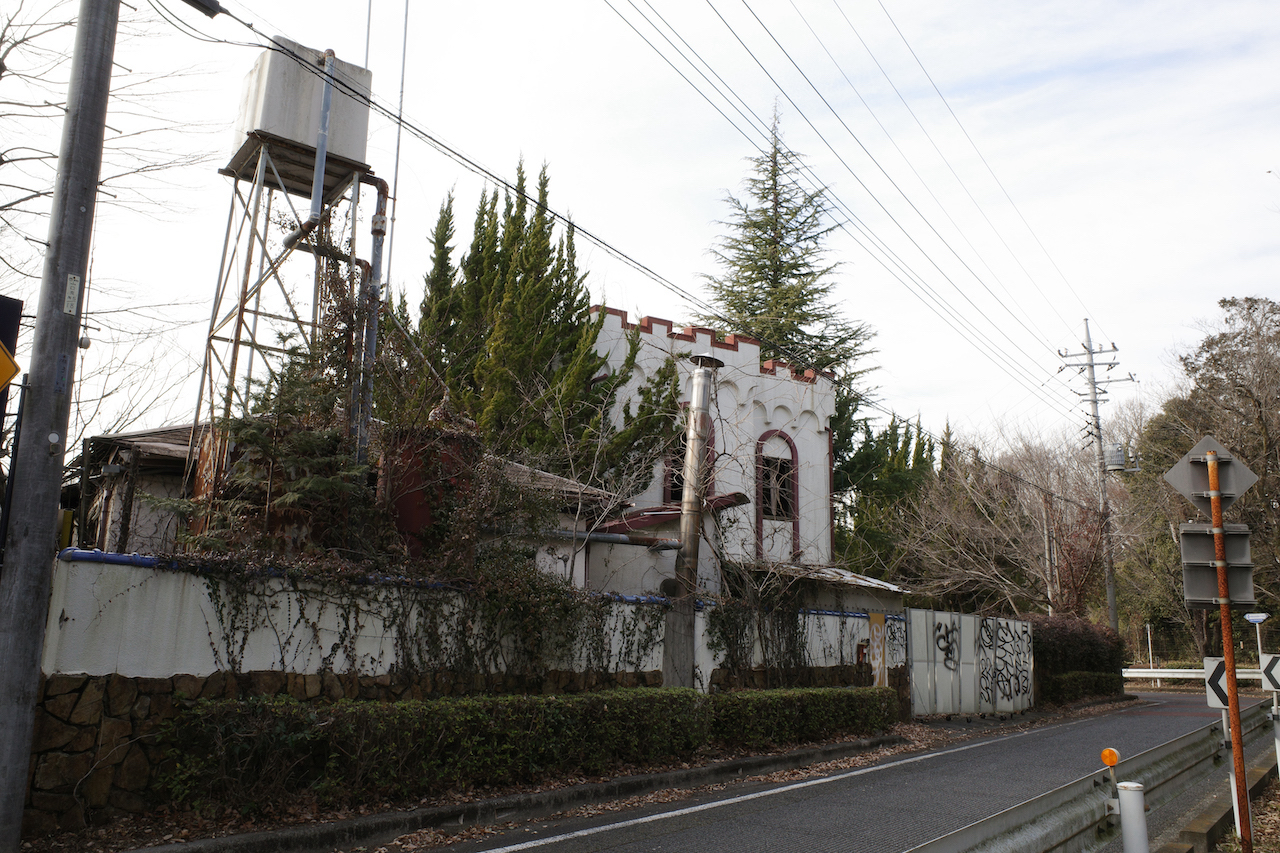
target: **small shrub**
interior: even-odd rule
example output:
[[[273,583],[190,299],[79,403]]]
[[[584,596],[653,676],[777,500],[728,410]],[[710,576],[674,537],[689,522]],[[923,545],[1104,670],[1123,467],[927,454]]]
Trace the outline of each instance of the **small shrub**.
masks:
[[[720,693],[710,697],[713,740],[722,746],[755,748],[810,741],[841,734],[867,734],[887,728],[898,720],[898,703],[896,693],[888,688],[832,689],[821,688],[807,689],[792,689]]]
[[[1123,695],[1124,691],[1124,679],[1122,674],[1107,672],[1069,672],[1063,674],[1042,676],[1040,680],[1040,701],[1049,704],[1063,704],[1089,697],[1102,697]]]

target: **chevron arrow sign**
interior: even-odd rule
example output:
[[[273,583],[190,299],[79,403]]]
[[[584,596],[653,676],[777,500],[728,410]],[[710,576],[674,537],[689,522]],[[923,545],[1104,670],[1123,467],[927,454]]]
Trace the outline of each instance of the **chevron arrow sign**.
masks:
[[[1204,662],[1204,669],[1208,706],[1212,708],[1227,709],[1229,704],[1226,681],[1226,673],[1225,660],[1221,658],[1205,657]]]
[[[1263,689],[1275,692],[1280,692],[1280,655],[1267,655],[1263,654],[1261,664]]]

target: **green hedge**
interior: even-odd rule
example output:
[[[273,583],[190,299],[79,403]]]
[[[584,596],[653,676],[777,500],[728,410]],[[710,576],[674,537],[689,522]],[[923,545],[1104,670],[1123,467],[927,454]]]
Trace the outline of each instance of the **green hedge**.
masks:
[[[1118,696],[1124,693],[1124,679],[1122,674],[1109,672],[1069,672],[1058,675],[1041,675],[1040,680],[1040,701],[1049,704],[1061,704],[1076,701],[1088,697]]]
[[[827,689],[818,688],[728,692],[709,696],[712,741],[723,746],[753,748],[816,740],[842,733],[865,734],[887,728],[898,720],[897,694],[890,688]]]
[[[1108,627],[1091,623],[1075,617],[1031,615],[1026,618],[1032,624],[1035,668],[1041,678],[1079,672],[1120,673],[1124,665],[1125,651],[1123,640]]]
[[[888,688],[819,688],[776,691],[746,691],[705,696],[690,690],[615,690],[568,696],[488,696],[391,703],[346,701],[333,704],[304,704],[283,696],[197,702],[174,719],[161,735],[172,761],[162,783],[177,802],[228,805],[249,811],[309,790],[325,801],[356,804],[419,796],[451,788],[535,781],[553,774],[591,773],[688,757],[704,747],[783,745],[839,735],[868,735],[891,726],[897,719],[896,695]]]

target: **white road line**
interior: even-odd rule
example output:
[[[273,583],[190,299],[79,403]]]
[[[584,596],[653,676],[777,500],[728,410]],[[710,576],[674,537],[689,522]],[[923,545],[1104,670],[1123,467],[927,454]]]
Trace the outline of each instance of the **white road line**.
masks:
[[[985,746],[991,745],[1036,732],[1041,733],[1061,727],[1076,725],[1080,720],[1067,723],[1030,730],[942,751],[915,756],[880,765],[871,766],[826,777],[799,782],[767,790],[675,810],[584,829],[560,835],[545,837],[498,848],[490,848],[484,853],[505,853],[530,849],[554,843],[696,813],[818,785],[842,780],[895,767],[912,764]]]

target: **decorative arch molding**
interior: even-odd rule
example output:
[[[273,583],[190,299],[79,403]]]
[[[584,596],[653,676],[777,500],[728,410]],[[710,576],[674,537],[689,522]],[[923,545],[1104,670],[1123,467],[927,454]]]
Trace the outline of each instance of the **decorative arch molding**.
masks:
[[[784,430],[772,429],[761,434],[756,443],[755,458],[756,477],[755,490],[755,548],[757,558],[764,558],[764,521],[791,521],[791,551],[792,558],[800,552],[799,471],[799,453],[794,441]],[[766,445],[774,438],[780,438],[786,445],[789,455],[781,457],[766,453]]]

